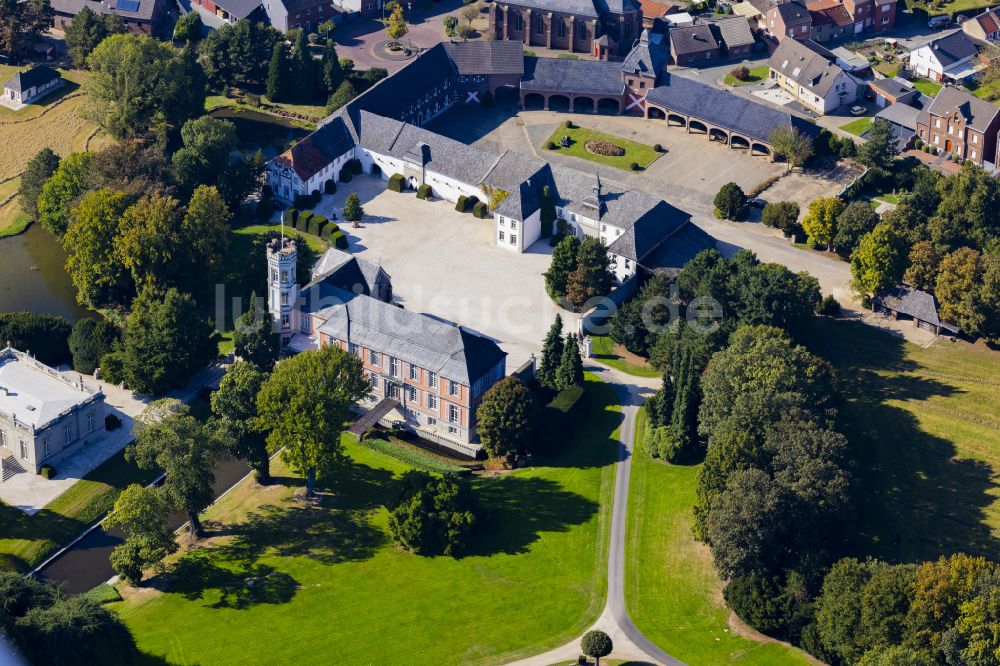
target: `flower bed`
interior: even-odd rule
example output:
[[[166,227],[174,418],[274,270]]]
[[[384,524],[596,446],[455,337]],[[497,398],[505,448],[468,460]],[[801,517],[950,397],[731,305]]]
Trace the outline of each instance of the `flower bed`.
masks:
[[[603,140],[592,140],[585,143],[585,148],[588,152],[609,157],[618,157],[625,155],[625,150],[622,146]]]

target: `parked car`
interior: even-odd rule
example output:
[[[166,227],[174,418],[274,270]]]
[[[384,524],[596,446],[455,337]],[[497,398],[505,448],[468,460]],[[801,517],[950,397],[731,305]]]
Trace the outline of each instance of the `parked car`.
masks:
[[[759,197],[754,197],[748,200],[748,204],[752,207],[762,209],[766,206],[768,202],[764,199]]]
[[[928,22],[928,27],[932,29],[938,29],[943,28],[949,25],[951,21],[950,17],[946,15],[941,15],[931,18]]]
[[[864,115],[867,111],[866,107],[859,105],[855,105],[850,108],[850,112],[852,115],[859,116]]]

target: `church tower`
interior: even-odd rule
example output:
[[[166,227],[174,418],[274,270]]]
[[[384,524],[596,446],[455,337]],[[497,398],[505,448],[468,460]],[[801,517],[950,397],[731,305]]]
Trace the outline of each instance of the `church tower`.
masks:
[[[286,344],[297,329],[297,313],[295,307],[298,296],[298,287],[296,271],[297,247],[289,238],[271,240],[267,247],[268,281],[268,306],[273,319],[279,326],[282,345]]]

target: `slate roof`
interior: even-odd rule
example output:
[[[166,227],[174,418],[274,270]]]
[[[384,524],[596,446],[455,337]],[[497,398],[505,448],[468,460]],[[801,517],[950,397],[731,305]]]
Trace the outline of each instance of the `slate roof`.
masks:
[[[664,201],[660,200],[650,208],[637,217],[632,224],[626,227],[624,233],[613,241],[609,247],[609,252],[640,263],[653,251],[690,222],[690,215],[672,206]],[[631,205],[626,195],[625,209]],[[645,202],[635,202],[642,206]]]
[[[616,96],[624,95],[624,85],[622,81],[618,63],[604,61],[525,57],[525,74],[521,81],[521,90],[560,91],[578,93],[601,94]]]
[[[929,48],[935,57],[945,68],[958,62],[972,58],[978,53],[978,49],[974,42],[960,29],[948,35],[934,40],[920,48]]]
[[[20,93],[35,87],[44,85],[54,80],[61,78],[60,74],[56,71],[44,65],[37,65],[23,72],[18,72],[3,85],[4,88]]]
[[[989,102],[978,98],[971,94],[953,87],[943,87],[928,108],[928,114],[934,116],[946,116],[957,108],[966,120],[967,126],[984,134],[1000,113],[1000,107]]]
[[[471,332],[455,324],[424,314],[414,312],[365,296],[339,290],[341,301],[317,313],[327,321],[318,329],[321,333],[375,350],[437,373],[442,377],[470,386],[504,359],[506,355],[493,340]]]
[[[224,9],[232,16],[237,19],[242,19],[247,17],[263,4],[260,0],[219,0],[218,2],[214,2],[214,4]],[[285,2],[286,7],[287,9],[289,3]],[[293,9],[289,8],[290,12]]]
[[[507,150],[499,157],[483,180],[483,184],[509,192],[513,192],[521,184],[535,177],[544,178],[540,173],[547,169],[548,163],[542,159]]]
[[[455,65],[449,56],[443,44],[439,43],[408,63],[390,77],[381,80],[351,102],[350,106],[352,110],[365,110],[382,116],[398,119],[402,112],[410,108],[430,90],[458,73]]]
[[[692,223],[682,225],[662,243],[639,261],[640,265],[647,270],[657,273],[666,273],[670,275],[675,275],[687,263],[702,251],[716,247],[716,242],[714,238]]]
[[[807,8],[801,3],[793,1],[789,2],[784,2],[775,6],[779,15],[786,26],[798,24],[805,22],[811,24],[811,17]]]
[[[869,86],[874,90],[880,93],[896,98],[914,91],[912,85],[908,85],[896,78],[887,78],[869,81]]]
[[[936,299],[932,294],[901,284],[893,287],[877,296],[877,301],[891,310],[910,316],[915,319],[944,327],[957,332],[957,328],[939,319]]]
[[[331,162],[348,152],[354,145],[354,141],[349,132],[342,117],[334,116],[312,133],[305,137],[291,148],[275,158],[276,162],[289,165],[303,181],[307,181]]]
[[[639,40],[623,61],[620,68],[621,72],[630,73],[637,72],[655,77],[666,68],[669,58],[669,54],[662,46],[650,43],[650,34],[648,29],[643,29]]]
[[[486,176],[497,159],[496,155],[410,124],[404,124],[387,153],[396,158],[407,159],[407,153],[411,153],[408,159],[413,159],[414,153],[419,153],[427,169],[449,178],[453,178],[466,183],[480,183]],[[367,147],[363,139],[362,145]]]
[[[770,133],[777,127],[793,127],[809,135],[816,134],[816,126],[796,116],[756,102],[748,98],[724,91],[698,81],[679,76],[668,76],[663,84],[649,91],[646,96],[647,101],[674,111],[706,121],[716,126],[737,132],[754,140],[768,143]]]
[[[769,60],[770,69],[777,71],[821,97],[825,97],[830,88],[844,71],[835,62],[836,58],[831,52],[811,40],[801,42],[793,39],[787,39],[782,41]]]
[[[710,26],[706,24],[694,24],[696,25],[674,27],[669,30],[669,38],[672,52],[676,55],[682,55],[699,53],[718,48],[719,45],[712,33]]]
[[[728,48],[744,46],[751,46],[756,43],[746,17],[738,16],[716,20],[711,23],[716,29],[723,45]]]
[[[320,258],[312,269],[312,281],[303,288],[307,288],[320,280],[332,280],[337,286],[350,291],[355,291],[357,287],[361,288],[366,295],[370,295],[376,291],[378,278],[383,273],[387,279],[388,275],[381,266],[376,263],[356,256],[336,248],[329,248]]]
[[[96,13],[101,14],[116,14],[128,19],[151,21],[157,5],[163,0],[139,0],[139,5],[137,11],[126,11],[98,1],[88,0],[51,0],[51,6],[56,13],[73,16],[77,14],[86,6]]]
[[[95,398],[104,397],[98,388],[85,384],[79,384],[67,379],[51,368],[22,352],[7,347],[0,350],[0,388],[5,389],[0,391],[0,413],[13,417],[19,422],[39,429],[44,428],[66,411]]]
[[[512,6],[523,7],[547,11],[573,14],[579,16],[597,18],[599,15],[598,9],[592,0],[513,0],[508,3]]]
[[[641,10],[638,0],[595,0],[598,10],[604,14],[614,14],[619,15]],[[550,4],[547,0],[546,4]]]
[[[520,42],[508,41],[473,41],[461,43],[444,43],[444,49],[460,75],[524,74],[524,67],[523,46]]]

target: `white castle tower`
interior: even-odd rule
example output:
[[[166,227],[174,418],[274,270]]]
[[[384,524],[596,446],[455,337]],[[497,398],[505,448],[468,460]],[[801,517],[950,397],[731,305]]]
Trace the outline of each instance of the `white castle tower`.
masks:
[[[268,306],[273,319],[279,326],[282,345],[286,344],[297,327],[297,321],[295,305],[298,298],[298,285],[296,272],[297,248],[293,242],[282,235],[281,239],[276,239],[267,245],[268,281]]]

